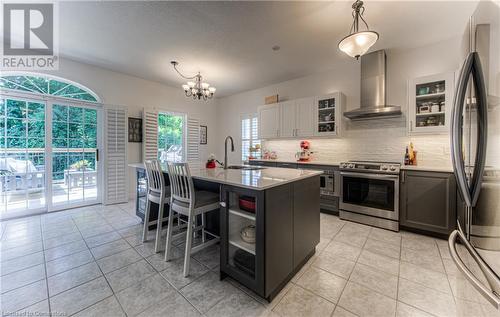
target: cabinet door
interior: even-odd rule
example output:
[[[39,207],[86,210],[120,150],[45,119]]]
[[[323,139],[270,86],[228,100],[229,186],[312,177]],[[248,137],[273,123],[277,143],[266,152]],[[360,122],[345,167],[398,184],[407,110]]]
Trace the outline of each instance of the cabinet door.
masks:
[[[340,111],[340,104],[341,100],[339,92],[334,94],[328,95],[316,98],[315,101],[314,108],[315,120],[314,118],[315,126],[315,135],[320,136],[328,136],[337,135],[338,130],[341,117]]]
[[[304,98],[302,99],[296,100],[296,136],[302,137],[306,137],[314,135],[314,98]]]
[[[454,73],[445,73],[436,75],[428,76],[410,80],[408,89],[409,99],[409,120],[408,125],[410,134],[435,133],[448,133],[450,124],[452,103],[453,103],[454,83]]]
[[[294,100],[280,103],[280,121],[281,125],[280,132],[280,137],[294,137],[296,129],[296,107]]]
[[[456,219],[456,186],[454,174],[448,173],[422,172],[410,171],[403,171],[403,175],[401,179],[401,205],[400,222],[401,226],[417,229],[444,235],[448,235],[455,227]]]
[[[279,103],[274,105],[268,105],[262,106],[258,108],[259,118],[259,137],[263,139],[270,138],[277,138],[279,135],[279,126],[280,122],[279,117],[280,113],[279,108],[280,110]]]

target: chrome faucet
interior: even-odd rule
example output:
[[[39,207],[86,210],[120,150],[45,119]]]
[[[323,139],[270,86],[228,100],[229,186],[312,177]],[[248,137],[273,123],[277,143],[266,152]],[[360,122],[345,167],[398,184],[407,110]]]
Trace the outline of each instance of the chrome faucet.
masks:
[[[225,140],[225,149],[224,164],[223,168],[226,169],[228,168],[228,161],[227,148],[228,138],[231,142],[231,152],[234,152],[234,145],[233,138],[231,136],[227,136]]]

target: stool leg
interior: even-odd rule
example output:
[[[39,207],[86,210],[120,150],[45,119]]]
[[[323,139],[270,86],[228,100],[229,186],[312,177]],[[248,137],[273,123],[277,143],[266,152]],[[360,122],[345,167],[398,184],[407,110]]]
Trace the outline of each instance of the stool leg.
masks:
[[[202,236],[202,243],[205,243],[206,238],[204,237],[206,236],[205,233],[206,217],[204,216],[207,214],[203,213],[202,214],[201,216],[202,220],[202,228],[201,232]]]
[[[171,207],[171,204],[169,204],[169,213],[168,222],[167,233],[165,251],[165,256],[164,260],[166,261],[170,261],[170,253],[172,241],[173,221],[173,214],[174,212]]]
[[[190,215],[188,218],[188,224],[186,236],[186,246],[185,250],[184,267],[184,277],[186,277],[189,275],[190,263],[190,259],[192,243],[193,231],[193,224],[194,218]]]
[[[157,227],[156,232],[155,249],[155,253],[158,253],[159,251],[160,241],[161,237],[162,227],[164,212],[164,202],[162,198],[160,201],[158,213]]]
[[[144,226],[143,231],[142,242],[146,242],[147,240],[147,236],[149,228],[149,224],[150,208],[151,205],[149,199],[147,199],[144,217]]]

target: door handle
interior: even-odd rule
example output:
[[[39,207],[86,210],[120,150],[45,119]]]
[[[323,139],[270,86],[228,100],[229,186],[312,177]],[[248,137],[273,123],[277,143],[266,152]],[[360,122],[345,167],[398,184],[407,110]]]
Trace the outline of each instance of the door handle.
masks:
[[[452,159],[454,171],[460,191],[467,206],[474,207],[477,201],[481,187],[486,155],[487,137],[487,100],[486,89],[479,56],[477,52],[472,52],[467,57],[461,71],[455,94],[451,124],[451,145]],[[477,146],[475,158],[475,166],[471,184],[468,183],[465,168],[465,163],[462,157],[462,151],[463,137],[462,133],[464,104],[467,88],[467,84],[472,74],[474,87],[476,93],[477,109]]]
[[[99,149],[96,149],[96,161],[99,161]]]

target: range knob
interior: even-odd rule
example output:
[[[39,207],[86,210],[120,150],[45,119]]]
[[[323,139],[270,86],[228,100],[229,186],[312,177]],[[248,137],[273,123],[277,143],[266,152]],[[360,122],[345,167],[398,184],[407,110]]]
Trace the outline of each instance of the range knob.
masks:
[[[348,168],[352,168],[351,169],[355,168],[355,164],[353,163],[349,163]]]
[[[382,165],[381,168],[381,170],[386,171],[388,168],[388,166],[386,165]]]
[[[391,172],[392,171],[396,171],[396,166],[392,165],[390,167]]]
[[[342,168],[346,168],[347,164],[345,163],[340,163],[340,167]]]

